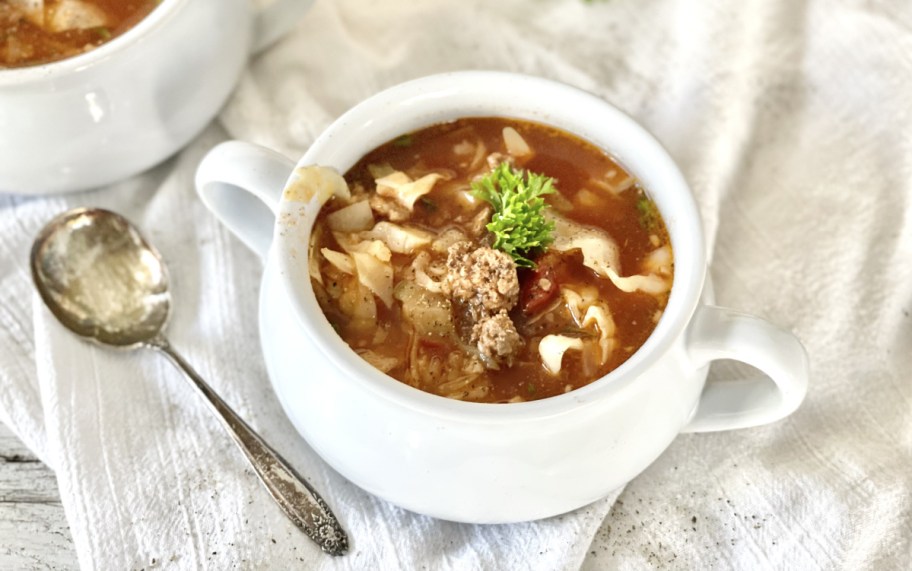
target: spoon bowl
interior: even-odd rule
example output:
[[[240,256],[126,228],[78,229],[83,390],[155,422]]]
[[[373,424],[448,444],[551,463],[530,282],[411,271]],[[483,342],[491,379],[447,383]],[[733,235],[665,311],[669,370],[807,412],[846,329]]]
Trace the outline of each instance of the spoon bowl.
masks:
[[[35,285],[48,308],[64,326],[83,338],[105,346],[124,348],[151,347],[163,353],[181,370],[216,415],[286,516],[325,552],[334,555],[342,555],[348,550],[348,539],[326,502],[304,479],[220,398],[198,374],[171,346],[163,334],[170,312],[170,296],[168,271],[160,255],[123,216],[106,210],[79,208],[56,217],[38,234],[31,250],[30,264]]]
[[[60,215],[49,223],[36,238],[31,255],[31,268],[37,288],[44,302],[60,322],[79,335],[105,345],[130,348],[149,342],[164,330],[170,315],[169,275],[160,255],[124,217],[105,210],[80,208]]]

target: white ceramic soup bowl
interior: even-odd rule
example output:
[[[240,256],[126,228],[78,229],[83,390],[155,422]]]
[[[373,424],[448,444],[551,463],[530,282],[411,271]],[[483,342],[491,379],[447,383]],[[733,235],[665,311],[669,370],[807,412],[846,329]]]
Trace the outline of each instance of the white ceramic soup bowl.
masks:
[[[254,10],[251,0],[162,0],[161,4],[127,32],[96,48],[74,57],[42,65],[0,70],[0,192],[24,194],[53,193],[80,190],[111,183],[146,169],[176,152],[211,120],[228,97],[251,53],[275,40],[291,26],[311,2],[307,0],[277,0],[260,11]]]
[[[558,126],[607,150],[642,182],[665,218],[675,254],[675,276],[667,307],[651,338],[625,363],[607,376],[570,393],[537,401],[508,404],[482,404],[456,401],[422,392],[382,374],[360,358],[335,334],[317,304],[307,271],[308,238],[318,205],[293,186],[295,163],[264,148],[232,141],[213,149],[198,168],[197,187],[203,202],[240,238],[267,261],[260,299],[260,334],[269,377],[288,416],[302,436],[335,470],[368,492],[413,511],[449,520],[479,523],[512,522],[541,518],[573,510],[600,498],[632,479],[660,455],[679,433],[751,427],[781,419],[796,409],[806,393],[808,366],[805,351],[794,336],[762,320],[708,304],[704,239],[695,201],[678,168],[656,140],[626,115],[601,99],[574,88],[538,78],[498,72],[460,72],[427,77],[396,86],[361,103],[334,122],[297,163],[297,167],[320,163],[344,173],[367,151],[406,132],[464,116],[509,116]],[[715,359],[737,359],[762,370],[768,378],[706,384],[708,364]]]

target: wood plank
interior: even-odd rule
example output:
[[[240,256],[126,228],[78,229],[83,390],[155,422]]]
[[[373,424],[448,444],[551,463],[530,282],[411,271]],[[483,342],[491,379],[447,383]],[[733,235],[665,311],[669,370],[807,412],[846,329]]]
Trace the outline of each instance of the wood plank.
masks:
[[[0,425],[0,503],[9,502],[38,503],[59,503],[60,501],[56,478],[52,470],[47,467],[12,434],[7,427]]]
[[[61,505],[48,503],[0,503],[0,569],[49,569],[60,570],[79,569],[69,530]]]
[[[0,569],[44,569],[65,570],[78,568],[74,548],[65,515],[60,501],[55,474],[31,453],[4,425],[0,423]]]

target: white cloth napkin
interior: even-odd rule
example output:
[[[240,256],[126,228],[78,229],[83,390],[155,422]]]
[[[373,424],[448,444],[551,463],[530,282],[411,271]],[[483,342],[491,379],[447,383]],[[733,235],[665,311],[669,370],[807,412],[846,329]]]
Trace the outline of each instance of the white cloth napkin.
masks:
[[[547,569],[737,568],[742,569],[901,569],[912,555],[912,164],[912,4],[895,2],[754,0],[734,4],[663,0],[408,1],[319,0],[293,34],[253,61],[219,120],[178,156],[134,179],[98,191],[49,198],[0,197],[0,416],[56,473],[80,562],[84,568]],[[657,135],[681,166],[700,202],[713,259],[711,270],[718,302],[762,316],[795,331],[809,348],[813,370],[807,402],[790,418],[770,426],[717,434],[685,435],[619,495],[549,520],[509,526],[460,525],[416,516],[371,497],[332,472],[294,432],[269,388],[255,328],[261,263],[218,224],[197,199],[191,183],[195,166],[205,151],[228,136],[258,142],[295,157],[335,116],[383,87],[432,72],[479,68],[513,70],[554,78],[593,91],[623,108]],[[27,261],[30,239],[53,214],[77,205],[108,207],[128,216],[162,252],[171,269],[174,302],[169,339],[225,399],[322,491],[352,536],[352,553],[341,559],[327,558],[283,517],[199,399],[164,359],[150,352],[118,353],[84,344],[62,329],[32,294]],[[710,373],[717,380],[751,372],[724,362]]]

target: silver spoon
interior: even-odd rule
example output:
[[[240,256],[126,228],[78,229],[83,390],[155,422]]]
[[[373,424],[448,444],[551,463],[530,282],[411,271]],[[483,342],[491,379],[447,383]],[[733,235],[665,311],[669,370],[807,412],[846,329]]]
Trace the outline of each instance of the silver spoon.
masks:
[[[56,217],[39,233],[32,247],[30,261],[33,279],[44,302],[63,325],[80,336],[103,345],[127,349],[149,346],[165,354],[185,375],[199,391],[243,453],[269,492],[293,523],[330,555],[342,555],[349,549],[347,536],[326,503],[314,489],[305,481],[230,408],[171,346],[162,333],[170,314],[170,300],[168,272],[159,254],[124,217],[106,210],[78,208]]]

